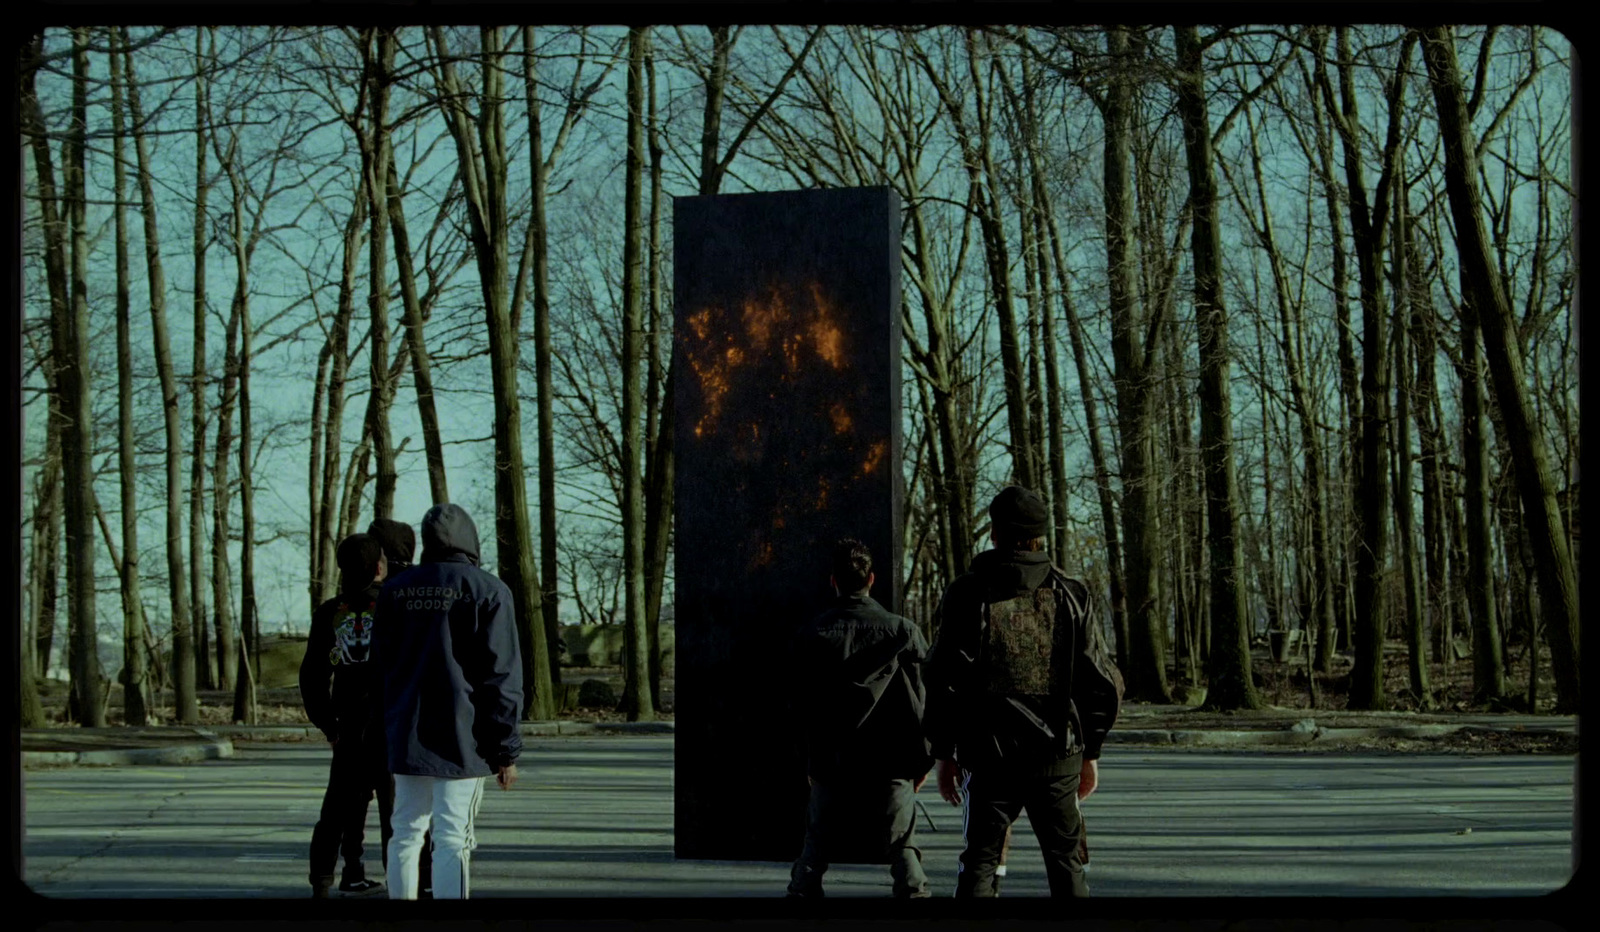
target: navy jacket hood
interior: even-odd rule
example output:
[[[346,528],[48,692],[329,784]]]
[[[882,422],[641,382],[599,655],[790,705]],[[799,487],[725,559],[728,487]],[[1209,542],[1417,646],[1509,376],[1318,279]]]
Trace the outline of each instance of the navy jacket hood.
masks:
[[[453,503],[444,503],[431,507],[422,520],[423,563],[444,562],[457,555],[462,556],[474,566],[479,564],[480,554],[479,537],[475,524],[465,510]]]

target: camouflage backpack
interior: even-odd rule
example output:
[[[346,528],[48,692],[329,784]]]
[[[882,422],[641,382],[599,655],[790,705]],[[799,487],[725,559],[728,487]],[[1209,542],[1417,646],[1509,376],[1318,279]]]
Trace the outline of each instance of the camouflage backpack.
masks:
[[[1070,690],[1070,644],[1059,644],[1058,634],[1066,632],[1057,631],[1058,593],[1048,585],[1002,601],[984,604],[984,637],[980,654],[984,659],[979,675],[980,688],[995,696],[1043,696]]]
[[[1085,670],[1072,668],[1078,646],[1074,642],[1075,619],[1090,613],[1090,590],[1082,583],[1053,566],[1048,581],[1037,589],[983,605],[984,625],[978,686],[995,697],[1064,697],[1076,692],[1086,707],[1076,709],[1083,725],[1110,727],[1118,715],[1123,688],[1123,678],[1104,648],[1098,625],[1092,622],[1084,626],[1088,641],[1085,652],[1093,662]],[[1074,685],[1074,676],[1084,681]]]

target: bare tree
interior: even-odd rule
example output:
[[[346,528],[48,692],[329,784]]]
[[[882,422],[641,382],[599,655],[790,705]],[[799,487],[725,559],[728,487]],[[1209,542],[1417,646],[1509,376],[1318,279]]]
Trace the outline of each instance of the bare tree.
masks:
[[[644,149],[644,56],[651,39],[648,27],[629,28],[628,103],[628,137],[625,175],[623,285],[622,445],[623,509],[626,639],[626,662],[622,708],[630,721],[650,721],[656,718],[650,687],[648,632],[645,614],[643,550],[644,526],[643,487],[639,464],[642,418],[640,365],[643,346],[643,301],[644,223],[642,204]]]
[[[123,47],[128,90],[129,112],[137,162],[137,176],[142,210],[152,332],[158,377],[161,387],[166,445],[165,472],[167,490],[166,513],[166,549],[171,620],[175,700],[178,721],[188,724],[198,721],[195,674],[196,670],[191,604],[183,548],[183,501],[182,448],[178,385],[173,362],[166,317],[166,284],[161,255],[155,195],[138,85],[126,28],[117,30]],[[130,541],[123,549],[132,552],[135,545]],[[124,439],[123,446],[131,446],[131,441]]]
[[[53,352],[65,421],[62,432],[64,519],[68,605],[70,700],[74,719],[85,726],[100,727],[106,723],[96,634],[93,526],[93,447],[89,364],[87,271],[89,250],[86,211],[85,172],[88,75],[88,27],[71,28],[72,53],[72,112],[66,143],[64,197],[70,232],[70,310],[53,326]]]
[[[203,556],[204,550],[207,412],[206,389],[208,382],[207,347],[207,261],[210,222],[207,211],[210,183],[207,167],[209,102],[206,57],[202,48],[202,36],[209,36],[212,60],[215,56],[215,29],[195,30],[195,145],[196,157],[194,218],[192,232],[193,305],[192,310],[192,366],[189,387],[191,401],[190,546],[190,590],[194,621],[203,645],[208,617]],[[205,676],[219,689],[232,690],[237,664],[230,631],[219,627],[215,661],[216,677]],[[214,666],[208,652],[202,648],[196,656],[198,668],[192,673],[181,664],[182,649],[175,639],[173,649],[173,681],[181,697],[186,692],[185,679],[194,680],[195,674]],[[179,699],[178,721],[185,723],[198,722],[198,710]],[[216,584],[212,581],[213,597]]]
[[[1406,606],[1409,679],[1411,690],[1420,709],[1430,709],[1433,705],[1426,648],[1425,617],[1415,536],[1413,477],[1411,443],[1412,395],[1407,324],[1412,296],[1408,285],[1407,236],[1409,190],[1404,182],[1403,162],[1399,169],[1401,181],[1393,186],[1395,233],[1391,243],[1395,298],[1393,329],[1393,357],[1396,384],[1395,439],[1396,451],[1395,517]]]
[[[510,304],[506,145],[504,135],[502,49],[499,28],[487,27],[480,29],[482,75],[476,139],[470,130],[466,96],[457,77],[440,28],[430,27],[428,34],[434,53],[434,69],[447,122],[456,144],[466,195],[471,238],[477,262],[487,321],[495,404],[495,471],[498,572],[513,593],[523,656],[525,715],[532,720],[550,720],[556,713],[550,669],[552,660],[546,638],[533,636],[544,631],[540,585],[531,544],[522,455],[520,400],[517,390],[518,341]]]
[[[146,666],[144,638],[145,619],[139,589],[135,460],[129,266],[125,208],[126,175],[124,135],[123,67],[118,55],[116,30],[107,30],[111,91],[114,222],[116,284],[115,299],[118,387],[118,453],[122,544],[124,557],[119,563],[123,616],[124,656],[122,674],[125,725],[142,726],[149,722],[152,709]]]
[[[1204,47],[1194,26],[1174,27],[1178,58],[1177,91],[1188,157],[1195,285],[1195,310],[1200,336],[1200,400],[1201,422],[1200,455],[1206,478],[1211,608],[1215,635],[1209,659],[1207,706],[1221,709],[1258,708],[1263,704],[1252,682],[1249,633],[1238,575],[1240,550],[1235,528],[1238,494],[1234,468],[1229,380],[1230,364],[1226,309],[1222,299],[1220,235],[1210,127],[1205,94]]]
[[[1490,259],[1477,182],[1477,145],[1471,134],[1452,30],[1442,26],[1423,30],[1424,56],[1433,89],[1445,155],[1446,184],[1455,223],[1466,304],[1469,300],[1483,327],[1485,349],[1516,464],[1515,471],[1531,544],[1537,555],[1542,613],[1556,677],[1558,711],[1576,712],[1580,697],[1576,576],[1558,510],[1543,437],[1526,393],[1522,361],[1513,317],[1498,269]]]
[[[1350,707],[1357,709],[1383,709],[1388,704],[1383,689],[1383,652],[1386,626],[1381,593],[1386,572],[1388,483],[1387,448],[1389,375],[1381,261],[1401,134],[1406,65],[1416,41],[1415,32],[1405,32],[1392,76],[1386,79],[1388,128],[1375,195],[1368,201],[1360,139],[1363,127],[1358,109],[1349,26],[1337,28],[1340,100],[1336,102],[1331,84],[1324,75],[1321,89],[1343,145],[1347,191],[1360,279],[1363,316],[1363,372],[1361,386],[1361,507],[1355,567],[1355,665],[1352,673]]]

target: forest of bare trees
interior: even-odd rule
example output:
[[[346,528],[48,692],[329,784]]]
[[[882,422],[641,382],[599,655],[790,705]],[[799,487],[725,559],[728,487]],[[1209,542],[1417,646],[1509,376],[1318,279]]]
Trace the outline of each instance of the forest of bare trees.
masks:
[[[640,720],[662,713],[662,626],[672,624],[673,404],[672,325],[672,197],[844,186],[890,186],[903,203],[905,554],[902,613],[927,626],[941,590],[988,543],[986,503],[1008,482],[1039,488],[1051,505],[1054,560],[1091,583],[1131,701],[1168,702],[1201,691],[1218,710],[1282,702],[1260,681],[1260,654],[1297,668],[1306,703],[1359,709],[1465,707],[1575,711],[1579,705],[1576,225],[1572,47],[1539,27],[1260,26],[1224,27],[78,27],[45,29],[23,44],[18,70],[22,165],[23,719],[40,724],[39,688],[64,680],[69,721],[102,726],[115,694],[125,723],[196,722],[198,690],[231,691],[235,720],[254,721],[263,636],[299,627],[337,586],[334,545],[378,515],[416,523],[430,504],[454,499],[479,520],[485,562],[514,592],[530,719],[556,716],[561,624],[625,625],[623,713]]]

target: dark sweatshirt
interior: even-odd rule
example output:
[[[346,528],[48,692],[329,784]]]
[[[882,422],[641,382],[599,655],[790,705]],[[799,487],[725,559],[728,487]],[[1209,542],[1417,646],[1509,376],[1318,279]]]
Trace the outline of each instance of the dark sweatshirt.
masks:
[[[375,581],[364,589],[343,593],[321,604],[313,614],[306,652],[299,671],[299,682],[303,703],[309,720],[331,740],[348,737],[359,741],[364,737],[375,707],[381,700],[381,685],[372,662],[370,648],[379,586]]]
[[[514,763],[521,751],[522,672],[511,591],[502,581],[478,567],[479,544],[475,526],[461,507],[446,503],[430,510],[422,523],[423,561],[393,576],[384,585],[378,597],[379,638],[374,639],[375,656],[383,673],[384,721],[391,773],[452,778],[488,776],[497,767]]]
[[[1096,760],[1117,714],[1121,691],[1121,678],[1104,650],[1087,586],[1054,567],[1045,553],[990,550],[977,555],[968,572],[950,583],[936,611],[937,638],[927,665],[929,692],[927,723],[935,757],[957,758],[965,769],[983,769],[994,765],[1048,768],[1081,751],[1084,760]],[[981,686],[986,605],[1002,602],[1048,585],[1056,591],[1055,641],[1050,650],[1064,652],[1067,684],[1044,695],[995,695]]]
[[[868,595],[840,596],[833,605],[803,629],[794,648],[800,686],[796,696],[809,776],[822,782],[848,776],[889,779],[914,779],[927,773],[932,761],[921,724],[925,695],[920,666],[927,656],[926,640],[911,621],[887,611]]]

